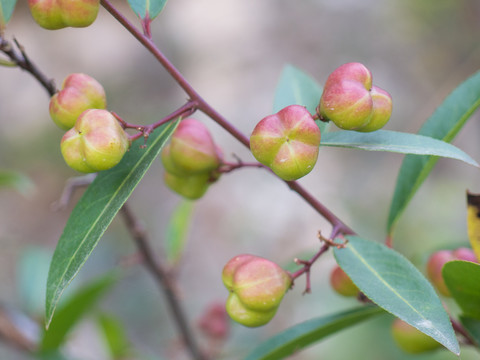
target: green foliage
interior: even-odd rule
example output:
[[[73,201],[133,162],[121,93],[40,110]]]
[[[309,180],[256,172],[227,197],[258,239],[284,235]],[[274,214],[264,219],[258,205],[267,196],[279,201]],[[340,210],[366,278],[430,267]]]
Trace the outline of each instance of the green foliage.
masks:
[[[447,142],[451,142],[466,122],[480,105],[480,72],[477,72],[454,90],[436,110],[432,116],[426,121],[417,134],[443,140]],[[387,223],[387,231],[391,234],[400,216],[420,186],[426,178],[438,160],[438,157],[432,156],[406,156],[400,169]]]
[[[6,170],[0,170],[0,188],[4,187],[8,187],[13,188],[19,192],[23,195],[28,196],[26,195],[31,195],[34,190],[34,185],[30,179],[26,176],[20,173],[14,171]]]
[[[131,345],[128,339],[125,329],[123,325],[117,317],[105,314],[101,314],[98,319],[99,324],[102,331],[104,335],[106,343],[110,353],[112,359],[120,359],[128,357],[131,351]]]
[[[476,347],[480,346],[480,320],[471,318],[466,316],[460,316],[460,320],[462,325],[463,325],[467,332],[472,338],[474,340]]]
[[[460,307],[465,315],[469,317],[475,318],[480,321],[480,265],[475,263],[464,261],[456,261],[447,262],[442,269],[442,274],[446,284],[452,296]]]
[[[44,332],[40,347],[40,352],[46,354],[58,349],[64,342],[69,332],[86,314],[110,288],[116,282],[117,275],[108,274],[95,280],[76,292],[69,300],[61,305],[51,320],[48,330]]]
[[[321,340],[326,337],[344,329],[353,326],[366,320],[372,317],[384,313],[380,308],[373,306],[365,306],[339,313],[325,316],[308,320],[292,327],[274,336],[258,346],[246,358],[246,360],[267,360],[282,359]]]
[[[338,264],[343,269],[362,292],[371,300],[379,306],[403,320],[434,339],[456,354],[460,354],[460,349],[448,316],[441,302],[432,286],[424,277],[405,257],[393,250],[381,244],[369,241],[356,236],[346,236],[349,242],[345,248],[335,249],[334,254]]]
[[[119,164],[110,170],[99,173],[95,180],[88,188],[72,212],[56,248],[51,263],[47,282],[46,305],[46,321],[47,327],[51,320],[60,296],[76,275],[89,257],[103,234],[117,213],[131,194],[151,165],[160,153],[162,148],[175,128],[174,123],[170,123],[156,131],[149,138],[148,146],[144,149],[140,146],[142,139],[135,142]]]
[[[166,4],[167,0],[127,0],[130,6],[137,16],[144,20],[148,18],[148,19],[153,20],[157,16],[158,16],[163,9]]]
[[[384,151],[420,155],[433,155],[456,159],[478,167],[478,163],[467,154],[451,144],[425,136],[384,130],[380,130],[370,133],[364,133],[348,131],[338,131],[325,134],[322,139],[321,146],[327,146],[360,149],[372,151]]]
[[[10,19],[13,13],[17,0],[0,0],[0,35],[1,35],[6,26]]]
[[[184,251],[194,207],[194,202],[186,200],[183,200],[174,211],[171,217],[166,231],[165,244],[165,248],[168,261],[173,264],[178,263]]]

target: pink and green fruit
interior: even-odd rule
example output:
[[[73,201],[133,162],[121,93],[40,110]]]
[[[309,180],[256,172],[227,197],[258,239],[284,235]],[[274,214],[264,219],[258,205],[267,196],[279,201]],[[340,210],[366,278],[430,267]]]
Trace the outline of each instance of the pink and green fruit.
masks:
[[[80,172],[87,173],[95,172],[109,169],[118,164],[130,146],[130,143],[127,135],[117,120],[111,113],[106,110],[98,109],[90,109],[83,112],[78,119],[73,128],[66,132],[61,141],[61,151],[65,161],[72,168]]]
[[[191,200],[196,200],[202,197],[206,192],[210,184],[210,173],[203,173],[191,175],[183,176],[179,176],[172,173],[166,171],[164,175],[164,179],[165,183],[171,190],[184,197]]]
[[[460,260],[473,262],[477,262],[476,257],[472,249],[467,248],[459,248],[453,251],[449,250],[441,250],[434,253],[428,259],[426,268],[427,270],[427,275],[439,293],[447,297],[451,296],[450,292],[443,278],[442,271],[443,266],[449,261]]]
[[[358,288],[353,282],[350,278],[339,266],[335,266],[330,275],[330,283],[332,288],[339,294],[343,296],[350,297],[357,296],[359,292]]]
[[[69,27],[86,27],[92,24],[96,19],[99,9],[100,0],[28,0],[29,7],[34,20],[42,27],[46,29],[53,30]]]
[[[321,133],[312,116],[305,107],[297,105],[292,105],[286,107],[275,114],[265,117],[257,124],[252,133],[250,139],[250,148],[255,158],[261,163],[271,168],[274,173],[284,180],[290,181],[298,179],[309,173],[313,168],[317,160],[321,137]]]
[[[191,118],[188,118],[181,121],[172,136],[168,151],[170,164],[168,166],[171,170],[166,170],[173,173],[187,175],[198,174],[212,171],[219,167],[221,162],[221,155],[218,150],[209,131],[205,125],[199,121]]]
[[[232,258],[225,266],[222,273],[222,279],[224,284],[230,293],[226,303],[226,309],[230,317],[237,322],[249,327],[256,327],[264,325],[270,321],[274,316],[282,300],[284,295],[291,285],[292,281],[290,275],[279,266],[272,261],[252,255],[244,254]]]
[[[106,109],[106,97],[105,92],[101,84],[93,78],[83,73],[74,73],[66,77],[63,82],[61,90],[57,93],[53,95],[50,101],[49,109],[52,120],[61,128],[65,130],[71,129],[82,112],[89,109]]]
[[[432,338],[405,322],[397,318],[393,322],[391,329],[392,335],[395,342],[399,348],[408,353],[413,354],[418,354],[428,352],[440,348],[441,344],[436,341]]]
[[[346,130],[354,130],[366,132],[374,131],[383,127],[389,120],[392,110],[392,103],[391,96],[385,91],[372,85],[372,79],[371,72],[362,64],[353,62],[345,64],[339,67],[330,74],[326,82],[320,101],[318,109],[321,117],[325,120],[332,121],[339,127]]]

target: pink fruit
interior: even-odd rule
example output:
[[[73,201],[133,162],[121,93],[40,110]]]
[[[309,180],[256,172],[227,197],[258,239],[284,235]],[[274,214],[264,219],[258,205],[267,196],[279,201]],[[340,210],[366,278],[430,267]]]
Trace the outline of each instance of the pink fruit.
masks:
[[[348,297],[353,296],[357,296],[359,292],[358,288],[353,282],[350,278],[339,266],[335,266],[330,275],[330,283],[333,289],[339,294]]]

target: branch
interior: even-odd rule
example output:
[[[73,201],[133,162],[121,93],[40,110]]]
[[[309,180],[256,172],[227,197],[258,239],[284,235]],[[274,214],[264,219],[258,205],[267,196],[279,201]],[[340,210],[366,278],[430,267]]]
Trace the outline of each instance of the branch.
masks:
[[[138,248],[143,258],[146,269],[151,272],[159,287],[163,292],[170,308],[179,332],[180,332],[187,347],[194,359],[202,360],[206,359],[199,349],[195,341],[176,293],[175,288],[168,273],[161,264],[155,260],[147,235],[142,226],[131,210],[127,203],[121,209],[124,220],[130,234],[135,241]]]

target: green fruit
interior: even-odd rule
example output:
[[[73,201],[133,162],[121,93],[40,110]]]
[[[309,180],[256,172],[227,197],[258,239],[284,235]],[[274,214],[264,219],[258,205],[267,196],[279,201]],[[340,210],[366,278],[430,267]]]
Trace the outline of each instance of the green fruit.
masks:
[[[69,27],[86,27],[92,24],[95,20],[97,16],[99,8],[100,0],[28,0],[29,7],[34,20],[42,27],[46,29],[53,30]]]
[[[395,342],[402,350],[408,353],[413,354],[418,354],[431,351],[440,348],[441,344],[436,341],[432,338],[405,322],[397,318],[393,322],[391,329],[392,335]]]
[[[201,198],[206,192],[210,184],[210,177],[209,173],[205,173],[193,175],[182,176],[178,176],[168,172],[165,172],[164,177],[165,184],[172,190],[182,196],[186,198],[191,200],[195,200]]]
[[[245,254],[234,257],[225,266],[222,273],[222,279],[226,288],[231,292],[227,300],[226,307],[228,313],[232,319],[248,327],[255,327],[264,325],[270,321],[274,316],[281,302],[285,293],[291,285],[292,280],[289,274],[276,264],[269,260],[251,255]]]
[[[330,283],[333,289],[339,294],[346,297],[357,296],[359,292],[358,288],[353,282],[350,278],[339,266],[335,266],[330,275]]]
[[[66,77],[62,85],[62,89],[57,93],[52,96],[49,106],[50,115],[54,122],[61,128],[65,130],[71,129],[82,112],[89,109],[106,109],[106,96],[102,85],[93,78],[85,74],[79,73],[75,73]]]
[[[263,118],[255,127],[250,137],[250,148],[255,158],[261,163],[271,168],[274,173],[284,180],[291,181],[302,177],[309,173],[313,168],[317,160],[321,136],[321,133],[312,116],[305,107],[297,105],[292,105],[286,107],[275,114]]]
[[[128,149],[130,144],[127,135],[115,117],[109,111],[98,109],[90,109],[82,113],[75,124],[73,128],[66,132],[61,141],[61,152],[67,164],[72,168],[80,172],[88,173],[100,171],[109,169],[119,163]]]
[[[194,119],[189,118],[181,121],[171,138],[169,153],[170,160],[173,168],[175,167],[177,173],[190,174],[188,175],[203,173],[212,171],[218,168],[221,162],[221,159],[216,146],[210,133],[204,124]]]
[[[346,130],[355,130],[364,132],[368,132],[377,130],[384,126],[389,120],[392,110],[392,101],[390,95],[385,91],[372,85],[372,77],[370,71],[363,65],[359,63],[348,63],[341,66],[332,72],[328,78],[325,84],[318,108],[320,116],[325,120],[334,122],[339,127]]]

